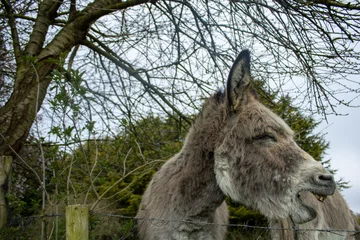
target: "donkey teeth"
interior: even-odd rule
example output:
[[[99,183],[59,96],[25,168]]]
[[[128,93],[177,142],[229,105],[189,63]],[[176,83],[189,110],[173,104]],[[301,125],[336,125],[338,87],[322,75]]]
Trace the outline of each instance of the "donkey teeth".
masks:
[[[317,198],[318,201],[323,202],[324,202],[327,197],[327,196],[320,195],[316,194],[313,195]]]

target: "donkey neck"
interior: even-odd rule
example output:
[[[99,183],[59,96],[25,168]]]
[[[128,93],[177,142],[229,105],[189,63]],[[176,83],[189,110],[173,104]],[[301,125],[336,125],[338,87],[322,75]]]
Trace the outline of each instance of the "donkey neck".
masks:
[[[199,220],[200,217],[202,221],[207,221],[212,222],[216,210],[222,203],[225,199],[225,196],[218,185],[214,171],[214,152],[207,152],[191,148],[192,152],[182,151],[178,156],[177,161],[179,161],[182,166],[182,171],[178,173],[182,176],[178,178],[178,187],[180,195],[178,199],[186,212],[185,215],[195,217]]]
[[[193,203],[192,205],[196,206],[200,215],[208,216],[214,213],[216,209],[224,201],[225,196],[219,187],[217,183],[214,171],[214,151],[216,146],[217,138],[221,135],[219,132],[221,128],[221,116],[216,116],[216,112],[213,114],[206,114],[202,113],[198,118],[188,133],[184,146],[177,158],[178,163],[182,166],[182,170],[180,184],[180,191],[184,201]]]

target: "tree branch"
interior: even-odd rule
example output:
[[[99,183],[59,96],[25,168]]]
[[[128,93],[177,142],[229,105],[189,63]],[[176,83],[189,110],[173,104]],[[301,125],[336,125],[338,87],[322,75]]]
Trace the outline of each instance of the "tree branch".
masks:
[[[169,107],[188,123],[191,124],[191,123],[187,118],[187,117],[180,112],[176,107],[171,104],[157,88],[150,83],[148,82],[140,76],[138,71],[131,66],[129,62],[128,64],[125,60],[120,59],[119,57],[115,57],[108,52],[112,52],[110,48],[109,50],[105,45],[107,52],[94,45],[94,44],[87,40],[85,40],[80,43],[86,46],[92,50],[105,57],[115,64],[129,73],[129,75],[133,77],[139,81],[146,89],[150,89]],[[147,90],[150,95],[154,100],[158,102],[158,100],[153,96],[149,90]]]
[[[8,18],[8,23],[11,30],[12,40],[13,47],[15,58],[15,60],[17,64],[17,66],[19,66],[21,53],[22,52],[20,46],[18,33],[17,29],[14,15],[14,11],[10,3],[6,0],[1,0],[1,2],[4,6],[6,11],[6,14]]]
[[[28,43],[25,49],[26,53],[31,56],[37,55],[41,50],[43,46],[48,29],[51,23],[55,20],[57,11],[63,2],[63,0],[46,0],[41,3],[39,7],[38,15],[35,23]]]
[[[149,2],[148,0],[129,0],[124,2],[116,0],[97,0],[87,6],[82,12],[82,14],[89,14],[89,16],[91,16],[96,17],[92,20],[94,20],[102,16],[118,10],[124,9],[128,8],[132,6],[138,5]]]
[[[322,4],[328,7],[332,6],[344,9],[353,10],[360,10],[360,4],[352,4],[351,2],[345,3],[339,2],[341,1],[324,0],[313,0],[312,3],[317,4]],[[311,3],[310,1],[309,3]]]
[[[124,2],[120,2],[120,4],[118,0],[97,0],[90,4],[84,10],[80,12],[75,16],[73,21],[67,24],[43,50],[39,53],[39,59],[55,56],[68,51],[75,45],[81,42],[85,37],[88,30],[92,24],[99,18],[103,16],[112,12],[148,2],[147,0],[131,0]]]
[[[69,22],[73,20],[74,19],[75,19],[77,13],[76,4],[76,0],[71,0],[70,4],[69,13],[68,20]]]
[[[27,20],[35,22],[36,20],[36,18],[35,18],[21,14],[13,14],[14,18]],[[8,16],[7,15],[2,13],[0,14],[0,18],[4,18]]]

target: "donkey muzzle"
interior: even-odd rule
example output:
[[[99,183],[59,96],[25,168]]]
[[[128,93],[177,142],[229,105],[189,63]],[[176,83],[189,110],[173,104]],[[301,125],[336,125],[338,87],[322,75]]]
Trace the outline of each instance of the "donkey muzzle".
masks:
[[[334,194],[336,187],[336,183],[332,174],[316,174],[313,178],[313,184],[314,188],[310,190],[319,201],[322,202],[325,200],[327,196],[332,195]]]

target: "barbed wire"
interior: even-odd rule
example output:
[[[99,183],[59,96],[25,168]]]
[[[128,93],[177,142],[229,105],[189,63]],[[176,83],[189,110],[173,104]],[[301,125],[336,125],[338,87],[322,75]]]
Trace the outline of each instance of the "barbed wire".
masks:
[[[150,221],[173,222],[179,222],[195,224],[202,225],[224,226],[231,227],[235,227],[255,229],[269,230],[278,231],[282,230],[293,231],[309,231],[330,232],[334,233],[339,232],[354,233],[354,235],[360,234],[360,231],[355,230],[341,229],[328,229],[306,228],[277,228],[266,226],[261,226],[242,224],[225,224],[209,222],[199,221],[184,219],[178,219],[156,218],[146,218],[142,217],[128,216],[120,214],[116,214],[100,212],[96,211],[89,211],[90,214],[95,215],[118,218],[136,220],[134,221],[143,220]],[[19,219],[28,219],[54,217],[65,217],[65,214],[46,214],[42,215],[36,215],[24,217],[16,217],[12,220]]]
[[[24,216],[16,216],[11,218],[11,221],[22,220],[20,219],[26,220],[30,219],[43,218],[60,217],[65,217],[65,214],[43,214],[45,215],[40,215]]]
[[[308,228],[299,228],[295,227],[291,228],[274,227],[244,224],[239,224],[233,223],[225,224],[193,220],[189,219],[179,219],[157,218],[151,218],[131,216],[120,214],[109,213],[91,210],[89,212],[89,217],[95,217],[103,220],[99,222],[104,222],[106,218],[110,221],[115,218],[123,220],[132,220],[131,226],[124,224],[128,227],[128,232],[122,234],[126,235],[117,235],[116,230],[108,229],[107,227],[108,232],[103,234],[110,236],[115,236],[117,237],[122,236],[118,239],[137,239],[137,233],[136,226],[142,224],[146,221],[148,221],[152,224],[164,224],[174,222],[178,222],[203,226],[209,225],[212,226],[225,226],[235,231],[236,234],[244,234],[240,236],[252,236],[247,234],[256,234],[261,232],[261,235],[266,232],[286,231],[293,232],[297,234],[305,234],[305,232],[313,232],[315,231],[325,233],[335,234],[341,236],[348,236],[352,238],[360,235],[360,231],[356,230],[342,229],[330,229]],[[48,214],[28,216],[24,217],[18,216],[11,219],[8,224],[9,227],[21,224],[22,228],[26,229],[27,222],[43,221],[46,218],[53,218],[58,217],[64,220],[65,214],[62,213],[58,214]],[[117,228],[122,224],[121,222],[116,221],[111,223]],[[268,236],[261,239],[270,239],[272,237]],[[115,223],[118,222],[118,225]],[[239,235],[234,236],[238,237]]]
[[[221,226],[234,227],[254,229],[258,229],[276,231],[281,231],[285,230],[290,231],[311,231],[328,232],[336,234],[339,232],[349,233],[353,233],[353,235],[357,235],[360,234],[360,231],[355,230],[341,229],[328,229],[306,228],[277,228],[266,226],[258,226],[243,224],[226,224],[207,222],[190,220],[186,219],[177,219],[155,218],[148,218],[128,216],[119,214],[104,213],[95,211],[89,211],[90,214],[96,215],[100,215],[110,217],[114,217],[126,219],[131,219],[136,221],[141,220],[153,221],[170,222],[179,222],[195,224],[202,225],[208,225]]]

